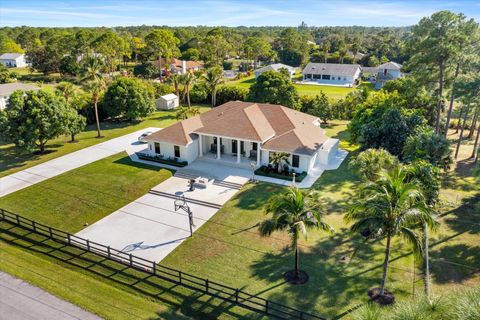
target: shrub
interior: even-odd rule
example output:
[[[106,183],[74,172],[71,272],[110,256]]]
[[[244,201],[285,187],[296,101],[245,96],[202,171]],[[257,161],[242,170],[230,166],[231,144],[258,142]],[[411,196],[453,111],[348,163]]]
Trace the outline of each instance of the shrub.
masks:
[[[408,162],[411,162],[417,160],[425,160],[433,165],[446,169],[452,164],[451,152],[449,148],[449,142],[443,135],[437,134],[430,128],[423,128],[415,134],[408,137],[403,149],[403,159]]]
[[[229,101],[233,101],[237,100],[242,101],[246,100],[248,94],[248,90],[246,89],[233,86],[223,86],[218,89],[217,96],[216,100],[218,105],[225,103]]]
[[[233,64],[233,62],[228,61],[224,61],[223,64],[223,69],[226,70],[232,70]]]
[[[205,103],[207,102],[208,92],[206,87],[204,83],[198,83],[194,84],[190,91],[190,101],[193,103]]]

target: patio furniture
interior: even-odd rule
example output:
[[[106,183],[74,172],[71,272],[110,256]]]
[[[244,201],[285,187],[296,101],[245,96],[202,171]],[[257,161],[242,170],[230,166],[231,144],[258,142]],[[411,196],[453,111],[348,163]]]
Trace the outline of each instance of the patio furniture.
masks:
[[[208,188],[207,187],[208,180],[204,178],[200,177],[195,180],[194,185],[197,188],[204,189]]]
[[[250,154],[249,158],[252,159],[257,159],[257,150],[250,150]]]

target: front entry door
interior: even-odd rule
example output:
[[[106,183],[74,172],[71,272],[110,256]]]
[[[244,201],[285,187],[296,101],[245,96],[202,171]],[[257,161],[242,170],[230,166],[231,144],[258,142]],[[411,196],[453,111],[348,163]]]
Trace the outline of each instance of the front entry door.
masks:
[[[155,152],[156,154],[160,154],[160,144],[157,142],[155,142],[154,145],[155,148]]]

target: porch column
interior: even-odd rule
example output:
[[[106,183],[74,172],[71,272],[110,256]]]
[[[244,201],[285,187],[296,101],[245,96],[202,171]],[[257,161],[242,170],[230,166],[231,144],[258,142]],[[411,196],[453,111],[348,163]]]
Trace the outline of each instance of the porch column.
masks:
[[[241,158],[240,151],[240,141],[241,140],[237,139],[237,163],[240,163],[241,159],[240,156]]]
[[[260,155],[261,151],[260,147],[260,143],[257,143],[257,166],[260,166]]]
[[[203,155],[203,142],[202,144],[203,136],[201,135],[199,135],[199,156],[202,157]]]
[[[217,136],[217,160],[220,160],[221,158],[221,145],[220,138],[221,137]]]

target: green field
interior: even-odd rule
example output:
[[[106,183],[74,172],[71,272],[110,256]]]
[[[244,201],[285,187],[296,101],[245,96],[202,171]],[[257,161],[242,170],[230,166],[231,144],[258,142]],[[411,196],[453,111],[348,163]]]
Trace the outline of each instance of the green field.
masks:
[[[340,314],[350,308],[364,304],[368,300],[366,290],[379,284],[383,257],[383,241],[367,247],[357,236],[350,234],[343,219],[359,182],[349,169],[347,159],[338,170],[325,172],[312,188],[320,192],[325,205],[326,221],[337,230],[332,236],[312,230],[307,241],[301,240],[301,268],[309,273],[310,279],[306,285],[292,286],[284,282],[282,273],[292,268],[293,256],[288,248],[290,239],[286,233],[276,233],[266,238],[260,237],[257,228],[265,216],[261,208],[271,195],[282,191],[285,187],[264,183],[246,186],[213,217],[161,263],[217,281],[278,302],[330,317]],[[50,251],[52,244],[21,238],[5,225],[0,240],[0,268],[109,319],[179,319],[193,317],[226,319],[231,318],[252,318],[250,313],[180,289],[161,284],[154,290],[130,270],[119,272],[102,262],[84,261],[85,255],[72,257],[69,247],[58,257]],[[171,175],[170,171],[132,163],[124,152],[74,170],[1,198],[0,206],[23,215],[68,231],[77,231],[135,199]],[[472,286],[480,284],[480,244],[480,210],[478,206],[480,188],[473,179],[470,162],[461,163],[443,178],[441,228],[431,236],[431,260],[433,292],[439,294],[460,286]],[[393,289],[398,299],[410,297],[413,291],[421,295],[422,286],[419,263],[415,267],[409,246],[397,238],[393,245],[388,287]],[[355,156],[357,147],[347,142],[346,121],[334,121],[326,127],[328,136],[341,138],[341,147],[350,151],[349,158]],[[75,283],[79,291],[71,290],[69,283]],[[466,146],[462,158],[470,150]],[[51,268],[58,268],[59,272],[53,272]],[[71,265],[73,260],[81,265]],[[112,292],[104,299],[105,292]],[[355,250],[357,254],[350,260]]]
[[[97,133],[95,125],[89,125],[84,132],[80,133],[77,137],[78,143],[69,143],[70,136],[62,136],[56,139],[50,140],[46,147],[47,152],[41,155],[35,154],[18,149],[12,144],[0,143],[0,177],[8,175],[13,173],[75,151],[98,143],[148,127],[165,127],[176,122],[174,111],[158,111],[149,116],[144,120],[140,122],[106,122],[101,124],[103,138],[96,138]],[[203,106],[199,106],[202,112],[210,109]]]
[[[300,95],[313,96],[317,95],[321,92],[323,92],[329,97],[336,100],[340,99],[346,96],[350,92],[356,90],[355,88],[351,88],[328,86],[319,85],[299,84],[294,84],[297,90]],[[246,89],[249,89],[251,85],[255,82],[255,76],[252,76],[238,80],[235,80],[226,82],[226,85],[235,86]],[[361,84],[363,85],[370,86],[369,84]]]

